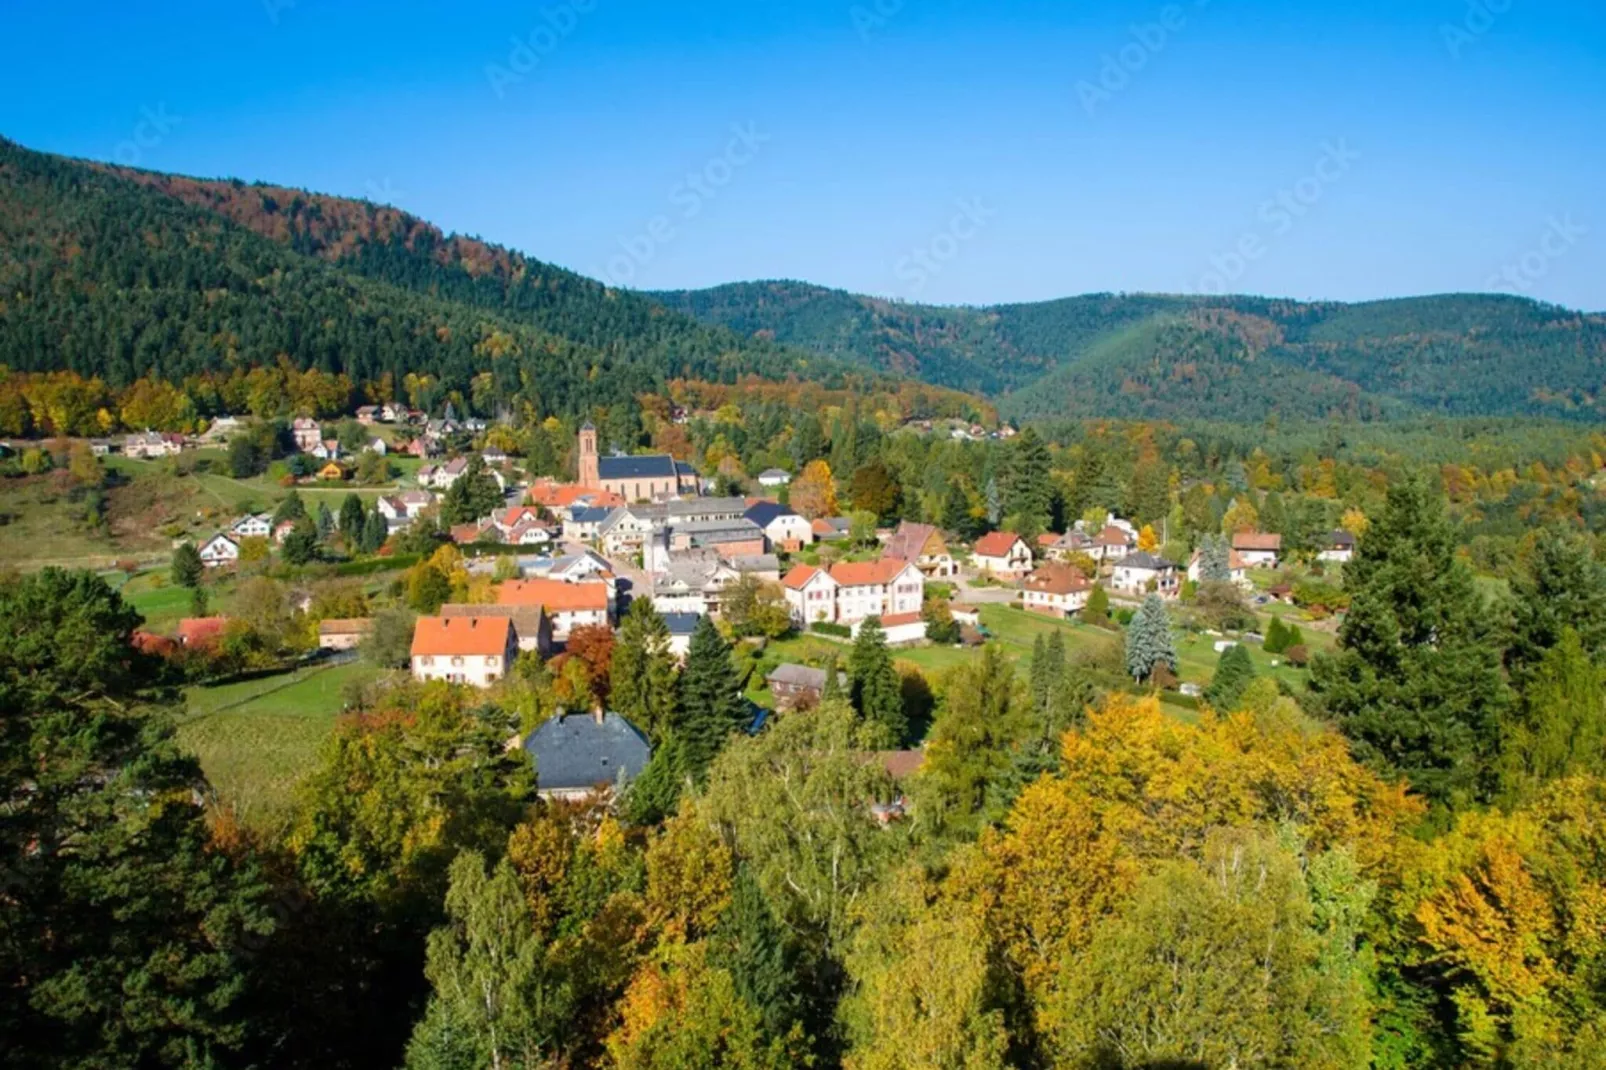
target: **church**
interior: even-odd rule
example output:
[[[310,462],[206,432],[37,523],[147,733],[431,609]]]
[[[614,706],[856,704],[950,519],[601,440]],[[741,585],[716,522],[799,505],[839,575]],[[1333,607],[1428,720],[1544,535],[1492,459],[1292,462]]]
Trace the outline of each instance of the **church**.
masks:
[[[597,431],[588,421],[580,430],[578,438],[578,482],[582,487],[611,491],[629,502],[660,501],[683,496],[696,496],[699,492],[699,478],[695,468],[668,455],[624,455],[602,456],[598,452]]]

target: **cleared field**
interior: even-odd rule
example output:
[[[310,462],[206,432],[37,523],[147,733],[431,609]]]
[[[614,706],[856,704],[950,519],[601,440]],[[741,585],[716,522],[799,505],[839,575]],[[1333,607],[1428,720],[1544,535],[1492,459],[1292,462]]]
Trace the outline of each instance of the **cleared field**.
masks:
[[[350,681],[370,681],[377,671],[365,663],[355,662],[214,687],[198,686],[186,691],[188,711],[178,730],[180,742],[195,755],[223,802],[232,805],[242,820],[254,825],[269,824],[286,813],[297,783],[314,767],[320,746],[330,733],[343,705],[343,690]]]

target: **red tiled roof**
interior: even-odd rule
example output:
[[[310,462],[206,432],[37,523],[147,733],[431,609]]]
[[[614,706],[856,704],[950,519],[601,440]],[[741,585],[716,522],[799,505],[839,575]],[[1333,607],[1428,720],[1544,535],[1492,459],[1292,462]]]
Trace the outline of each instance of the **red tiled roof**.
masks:
[[[320,635],[364,635],[372,629],[372,621],[368,618],[346,618],[344,619],[327,619],[320,621],[318,630]]]
[[[417,620],[411,648],[413,656],[500,656],[506,653],[512,634],[511,622],[506,617],[424,617]]]
[[[917,612],[897,614],[880,617],[880,623],[885,628],[898,627],[920,622],[922,618],[921,613]]]
[[[800,564],[791,569],[783,579],[783,583],[786,587],[796,590],[802,589],[820,570],[812,566]]]
[[[595,582],[569,583],[558,580],[538,578],[525,580],[510,580],[500,585],[497,590],[498,604],[506,606],[543,606],[548,612],[565,611],[606,610],[608,597],[607,584]]]
[[[888,584],[908,567],[908,562],[902,558],[884,557],[874,562],[841,562],[833,566],[830,573],[833,579],[843,586],[873,586]]]
[[[1279,551],[1281,546],[1281,535],[1273,533],[1247,532],[1241,532],[1234,535],[1232,542],[1232,549],[1251,551]]]
[[[596,507],[615,507],[625,505],[625,500],[619,495],[601,488],[584,487],[577,484],[560,484],[549,481],[538,481],[528,490],[527,497],[533,504],[550,508],[566,508],[582,498],[589,498]]]
[[[1044,593],[1062,595],[1075,593],[1090,589],[1091,584],[1081,570],[1071,566],[1052,562],[1039,568],[1024,580],[1025,589]]]
[[[919,771],[923,764],[925,756],[923,750],[877,751],[877,757],[893,780],[900,780]]]
[[[1098,535],[1094,537],[1093,542],[1098,545],[1127,547],[1131,545],[1134,540],[1125,530],[1112,525],[1108,525],[1100,531]]]
[[[1003,557],[1007,556],[1016,543],[1022,541],[1019,535],[1011,532],[991,532],[978,539],[974,545],[974,553],[979,556],[994,557]]]

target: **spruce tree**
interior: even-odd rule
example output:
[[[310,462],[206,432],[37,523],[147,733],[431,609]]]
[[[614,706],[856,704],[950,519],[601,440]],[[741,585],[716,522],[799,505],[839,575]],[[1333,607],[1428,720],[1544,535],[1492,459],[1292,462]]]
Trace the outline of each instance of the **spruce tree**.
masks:
[[[273,514],[272,523],[275,527],[287,520],[297,520],[307,515],[304,503],[300,496],[298,491],[292,488],[289,493],[279,504]]]
[[[1288,631],[1280,617],[1273,616],[1270,624],[1266,630],[1262,646],[1264,651],[1269,654],[1282,654],[1291,644]]]
[[[319,537],[324,540],[335,530],[336,522],[333,514],[326,503],[320,502],[316,514],[316,526]]]
[[[294,565],[305,565],[317,557],[319,545],[315,528],[310,520],[303,516],[294,526],[285,538],[281,548],[282,556],[287,563]]]
[[[902,688],[878,618],[872,617],[861,622],[849,659],[853,704],[863,719],[884,729],[887,746],[899,746],[907,732],[907,722],[903,706]]]
[[[1230,546],[1225,536],[1207,533],[1201,540],[1200,553],[1201,580],[1212,582],[1231,582],[1230,554]]]
[[[700,783],[713,759],[734,734],[746,728],[749,721],[746,702],[740,692],[740,684],[728,645],[710,618],[703,616],[694,632],[678,687],[678,709],[672,728],[682,754],[682,771]]]
[[[383,546],[388,536],[388,524],[383,515],[376,508],[366,514],[359,541],[359,547],[362,553],[368,555],[376,554]],[[311,529],[314,535],[316,529]]]
[[[820,701],[821,706],[830,701],[838,700],[843,697],[841,675],[836,654],[834,652],[827,655],[823,668],[825,673],[825,678]]]
[[[1223,713],[1232,712],[1256,674],[1247,649],[1243,644],[1234,644],[1224,653],[1217,665],[1211,680],[1203,695],[1206,702],[1215,710]]]
[[[1339,632],[1339,651],[1316,659],[1310,682],[1312,694],[1352,742],[1358,756],[1383,772],[1403,774],[1429,800],[1444,807],[1486,797],[1490,788],[1489,761],[1495,748],[1499,721],[1509,700],[1483,604],[1468,568],[1457,556],[1457,543],[1440,495],[1417,477],[1390,486],[1384,511],[1369,527],[1343,577],[1352,603]]]
[[[204,564],[195,546],[188,542],[183,542],[174,549],[171,560],[171,580],[176,585],[188,588],[195,588],[200,585],[204,572]]]
[[[338,526],[341,535],[349,545],[355,545],[360,538],[365,516],[364,504],[360,496],[355,493],[349,493],[343,500],[339,511]]]
[[[1571,627],[1588,657],[1599,659],[1606,650],[1606,569],[1596,562],[1585,538],[1565,530],[1547,529],[1539,533],[1527,565],[1510,586],[1510,633],[1504,658],[1514,686],[1522,688],[1545,655],[1559,643],[1563,630]]]
[[[1576,630],[1564,627],[1558,640],[1528,675],[1529,685],[1501,728],[1500,786],[1503,798],[1516,805],[1531,797],[1544,782],[1569,775],[1606,773],[1606,674],[1589,657]]]
[[[1126,640],[1126,663],[1128,673],[1139,682],[1150,680],[1159,666],[1164,666],[1174,673],[1178,660],[1168,615],[1163,602],[1157,594],[1149,594],[1128,629]]]
[[[1039,711],[1047,707],[1052,685],[1047,654],[1047,637],[1041,632],[1034,638],[1029,675],[1029,690],[1033,711]]]
[[[674,718],[676,661],[669,648],[670,640],[667,624],[648,598],[633,599],[621,623],[611,659],[611,703],[616,711],[646,732],[653,741],[661,741]]]

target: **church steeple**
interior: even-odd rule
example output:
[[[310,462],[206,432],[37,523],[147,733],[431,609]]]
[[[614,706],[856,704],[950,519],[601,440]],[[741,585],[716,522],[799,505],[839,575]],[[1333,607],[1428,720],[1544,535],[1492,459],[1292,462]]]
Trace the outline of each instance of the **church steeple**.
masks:
[[[578,484],[590,488],[600,488],[599,457],[597,443],[597,432],[593,423],[587,421],[580,429],[578,437]]]

